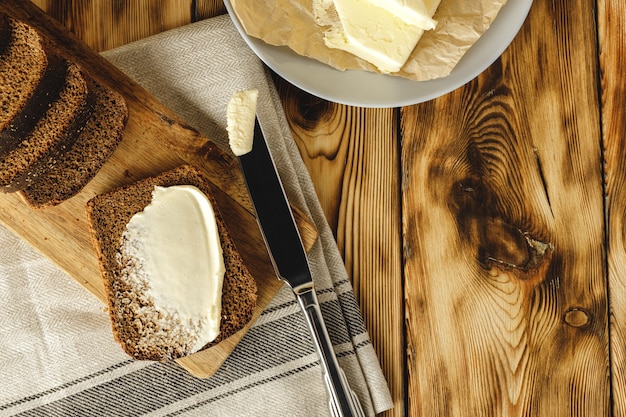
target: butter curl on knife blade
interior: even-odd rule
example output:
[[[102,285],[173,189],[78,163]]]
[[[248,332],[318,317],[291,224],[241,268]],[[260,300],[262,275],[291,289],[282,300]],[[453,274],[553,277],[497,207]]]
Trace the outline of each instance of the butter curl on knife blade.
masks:
[[[231,148],[238,158],[253,205],[259,225],[277,276],[291,287],[303,311],[324,371],[324,380],[330,397],[329,405],[332,416],[364,416],[363,411],[356,395],[350,388],[344,373],[339,365],[322,316],[306,253],[294,217],[256,114],[256,102],[258,94],[255,89],[236,92],[229,103],[227,111],[228,121],[227,126]]]

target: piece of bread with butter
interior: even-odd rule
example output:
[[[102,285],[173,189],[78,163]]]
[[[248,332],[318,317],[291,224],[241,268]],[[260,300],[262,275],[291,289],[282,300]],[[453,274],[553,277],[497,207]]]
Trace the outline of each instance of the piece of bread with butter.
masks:
[[[256,283],[244,264],[222,218],[211,192],[209,180],[196,168],[186,165],[92,198],[87,204],[86,211],[106,290],[113,334],[126,353],[138,360],[171,360],[191,354],[220,342],[244,327],[251,319],[256,303]]]

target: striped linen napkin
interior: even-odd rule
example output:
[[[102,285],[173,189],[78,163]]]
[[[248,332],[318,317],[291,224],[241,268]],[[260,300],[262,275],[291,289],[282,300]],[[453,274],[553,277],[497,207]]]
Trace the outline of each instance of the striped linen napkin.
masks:
[[[69,277],[6,229],[0,227],[0,334],[0,415],[57,416],[160,416],[164,415],[205,416],[323,416],[329,414],[321,368],[303,316],[291,291],[285,285],[215,375],[206,379],[196,378],[175,363],[140,362],[129,359],[113,340],[108,317],[103,305]],[[225,106],[234,91],[250,88],[259,89],[259,115],[267,126],[270,145],[290,200],[312,218],[321,236],[309,255],[324,316],[340,362],[368,416],[393,407],[389,392],[367,333],[344,266],[307,172],[292,137],[270,75],[237,33],[228,16],[224,15],[163,33],[102,54],[205,135],[227,150]]]

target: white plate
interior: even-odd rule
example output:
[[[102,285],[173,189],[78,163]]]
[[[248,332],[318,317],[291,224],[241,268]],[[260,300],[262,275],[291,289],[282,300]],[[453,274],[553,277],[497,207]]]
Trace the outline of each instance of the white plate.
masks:
[[[521,27],[527,16],[533,0],[507,0],[490,27],[466,53],[448,76],[433,80],[423,81],[414,81],[398,77],[383,75],[360,70],[340,71],[310,58],[300,56],[287,47],[279,47],[267,44],[259,39],[247,35],[233,10],[229,0],[223,1],[236,27],[249,46],[269,68],[294,85],[314,95],[333,102],[363,107],[397,107],[420,103],[443,95],[465,84],[477,76],[495,61],[509,45]]]

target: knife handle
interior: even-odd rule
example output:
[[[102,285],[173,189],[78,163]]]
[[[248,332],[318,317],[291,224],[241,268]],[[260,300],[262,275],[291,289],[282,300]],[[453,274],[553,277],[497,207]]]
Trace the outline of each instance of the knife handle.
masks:
[[[335,417],[360,417],[365,415],[363,411],[357,396],[351,389],[343,371],[339,365],[326,327],[321,312],[320,306],[313,285],[298,289],[295,294],[304,313],[316,347],[318,351],[330,400],[329,404],[331,413]]]

